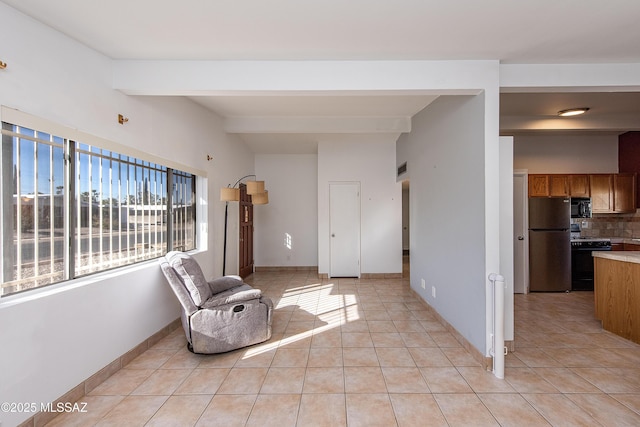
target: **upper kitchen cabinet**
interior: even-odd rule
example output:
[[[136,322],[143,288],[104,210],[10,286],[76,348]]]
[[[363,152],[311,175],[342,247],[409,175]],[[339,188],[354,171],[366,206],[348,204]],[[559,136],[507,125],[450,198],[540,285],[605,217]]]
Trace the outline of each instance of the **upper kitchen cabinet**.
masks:
[[[549,197],[549,174],[530,174],[528,178],[528,189],[529,197]]]
[[[633,213],[636,209],[636,173],[621,173],[617,174],[530,174],[528,186],[529,197],[590,197],[592,201],[592,213]]]
[[[630,131],[619,136],[618,152],[619,170],[620,173],[627,173],[636,174],[640,173],[640,131]],[[636,180],[636,207],[640,198],[640,183]]]
[[[529,193],[529,197],[589,197],[590,192],[589,181],[589,175],[582,174],[578,175],[558,174],[531,174],[529,177],[528,189]]]
[[[549,195],[552,197],[566,197],[570,196],[569,175],[562,175],[554,174],[549,176]]]
[[[592,205],[592,213],[608,213],[613,212],[613,176],[610,174],[600,174],[596,175],[590,175],[590,185]]]
[[[549,174],[531,174],[529,177],[529,197],[566,197],[570,196],[570,192],[569,175]]]
[[[636,208],[635,193],[635,185],[636,179],[635,174],[623,173],[625,174],[604,174],[590,175],[590,184],[592,204],[592,213],[634,213]]]
[[[570,197],[590,197],[590,184],[589,175],[583,174],[579,175],[569,175],[569,181]]]
[[[614,211],[617,213],[631,212],[632,214],[636,209],[636,178],[635,174],[627,173],[622,174],[615,174],[613,177],[613,186],[614,192],[613,196],[614,204]]]

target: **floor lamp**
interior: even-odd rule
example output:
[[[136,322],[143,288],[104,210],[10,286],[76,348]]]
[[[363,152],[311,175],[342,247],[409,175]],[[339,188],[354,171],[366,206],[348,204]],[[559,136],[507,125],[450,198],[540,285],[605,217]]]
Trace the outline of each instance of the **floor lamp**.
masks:
[[[229,184],[226,188],[221,188],[220,195],[220,200],[225,202],[224,240],[223,257],[223,268],[222,275],[226,275],[226,261],[227,239],[228,217],[228,207],[230,201],[240,201],[240,190],[238,187],[242,180],[251,177],[255,178],[256,175],[251,174],[242,177],[236,181],[233,186]],[[268,192],[264,188],[264,181],[259,181],[251,180],[246,182],[247,188],[247,194],[252,195],[252,203],[255,205],[264,204],[268,204]]]

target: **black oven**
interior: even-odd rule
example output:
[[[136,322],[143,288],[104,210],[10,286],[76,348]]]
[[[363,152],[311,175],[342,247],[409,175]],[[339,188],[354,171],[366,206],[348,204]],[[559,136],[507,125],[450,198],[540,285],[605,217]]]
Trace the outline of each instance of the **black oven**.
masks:
[[[572,291],[594,291],[594,261],[592,255],[592,251],[611,251],[611,244],[609,239],[576,239],[571,241],[572,287]]]

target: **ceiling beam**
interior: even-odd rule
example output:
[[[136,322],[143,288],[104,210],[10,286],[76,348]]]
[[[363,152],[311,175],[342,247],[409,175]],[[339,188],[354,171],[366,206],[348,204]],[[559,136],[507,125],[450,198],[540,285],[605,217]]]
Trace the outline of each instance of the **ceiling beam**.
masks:
[[[113,88],[130,95],[173,96],[206,96],[248,94],[327,93],[387,94],[464,95],[477,95],[487,88],[497,87],[498,61],[187,61],[171,61],[113,60]]]
[[[625,115],[604,115],[585,117],[573,117],[569,118],[554,116],[501,116],[500,121],[500,128],[501,132],[509,131],[536,130],[550,130],[611,131],[615,132],[619,131],[640,130],[640,117],[636,115],[627,114]]]
[[[223,125],[225,131],[229,133],[258,133],[262,134],[275,133],[339,133],[343,134],[358,133],[405,133],[411,131],[411,117],[354,117],[350,116],[340,117],[303,117],[295,116],[293,117],[233,117],[225,118]]]
[[[504,93],[535,92],[625,92],[640,91],[640,63],[621,63],[617,64],[500,64],[500,91]]]

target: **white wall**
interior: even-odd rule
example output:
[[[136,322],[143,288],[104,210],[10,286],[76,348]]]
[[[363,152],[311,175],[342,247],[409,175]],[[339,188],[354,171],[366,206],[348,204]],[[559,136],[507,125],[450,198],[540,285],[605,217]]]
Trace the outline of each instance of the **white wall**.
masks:
[[[221,129],[220,119],[190,101],[178,98],[157,98],[129,97],[111,89],[111,61],[103,56],[0,3],[0,40],[11,41],[3,44],[2,60],[8,63],[7,69],[0,72],[0,104],[165,158],[206,172],[208,193],[199,200],[208,216],[199,233],[205,233],[208,250],[197,255],[207,276],[221,274],[222,231],[224,204],[218,202],[219,187],[234,182],[239,171],[252,173],[254,164],[252,155],[242,142],[225,134]],[[0,305],[0,402],[51,402],[179,316],[179,304],[162,277],[155,260],[147,263],[36,291],[2,298]],[[2,426],[16,425],[32,414],[0,413]],[[116,122],[118,112],[130,118],[124,127]],[[214,161],[206,161],[207,153],[215,157]],[[231,262],[238,265],[234,250]]]
[[[283,155],[261,154],[255,156],[255,172],[258,180],[264,180],[269,194],[269,204],[254,207],[254,224],[255,228],[254,249],[255,266],[318,266],[318,156],[314,154],[297,154]],[[290,249],[285,243],[285,234],[290,235]]]
[[[618,173],[618,136],[609,134],[579,135],[543,135],[519,135],[514,137],[514,169],[527,169],[529,173]]]
[[[484,95],[472,96],[442,96],[413,118],[412,131],[400,140],[398,152],[408,157],[397,159],[397,163],[408,162],[408,170],[411,177],[410,203],[411,245],[410,252],[412,288],[484,355],[486,344],[486,321],[485,288],[486,284],[485,247],[485,148]],[[426,289],[421,288],[421,279],[426,281]],[[432,285],[436,290],[436,298],[432,298]]]
[[[513,137],[503,137],[500,137],[500,244],[501,248],[514,247],[514,186],[513,177],[514,173],[513,162]],[[500,255],[500,274],[504,277],[506,288],[504,294],[504,339],[510,341],[514,340],[514,251],[501,250]]]
[[[319,273],[329,274],[330,267],[329,240],[329,181],[357,181],[361,183],[361,273],[402,273],[402,205],[401,184],[396,182],[395,157],[397,136],[385,135],[360,135],[342,139],[320,141],[318,145],[318,265]]]

